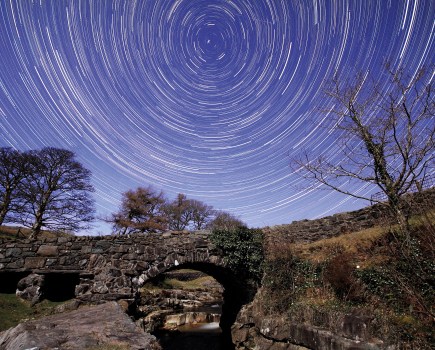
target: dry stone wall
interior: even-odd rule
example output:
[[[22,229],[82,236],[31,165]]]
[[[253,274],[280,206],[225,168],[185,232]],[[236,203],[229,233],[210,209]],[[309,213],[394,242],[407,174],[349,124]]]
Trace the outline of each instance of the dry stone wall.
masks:
[[[373,226],[386,223],[387,212],[384,206],[378,204],[354,211],[341,213],[319,219],[295,221],[287,225],[280,225],[264,228],[266,246],[270,247],[277,246],[281,246],[293,243],[308,243],[323,239],[332,237],[373,227]],[[435,189],[431,189],[420,193],[410,195],[404,199],[406,205],[404,210],[408,210],[413,214],[419,214],[422,209],[435,206]]]

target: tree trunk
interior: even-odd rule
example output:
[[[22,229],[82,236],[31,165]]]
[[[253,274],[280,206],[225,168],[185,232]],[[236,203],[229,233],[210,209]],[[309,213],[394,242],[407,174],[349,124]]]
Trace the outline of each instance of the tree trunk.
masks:
[[[2,209],[0,212],[0,227],[3,223],[9,208],[11,202],[10,197],[10,195],[7,191],[4,196]]]
[[[35,220],[32,226],[31,231],[30,239],[36,239],[39,234],[40,233],[43,221],[43,210],[40,209],[35,216]]]

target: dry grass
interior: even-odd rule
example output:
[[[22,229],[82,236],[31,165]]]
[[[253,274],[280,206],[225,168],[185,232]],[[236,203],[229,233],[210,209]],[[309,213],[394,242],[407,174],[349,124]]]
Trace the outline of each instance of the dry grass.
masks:
[[[146,283],[143,288],[147,290],[175,289],[192,290],[196,290],[207,289],[211,284],[215,284],[216,280],[212,277],[207,275],[189,280],[180,280],[176,278],[166,277],[162,280],[150,281]],[[182,269],[178,271],[188,274],[190,272],[195,274],[199,271],[187,269]]]
[[[174,289],[193,290],[204,289],[209,283],[214,281],[213,277],[209,276],[205,276],[193,280],[187,281],[181,281],[177,279],[166,279],[164,283],[170,286]]]
[[[365,260],[372,254],[370,253],[374,243],[386,235],[387,231],[380,226],[360,231],[342,235],[307,244],[292,244],[287,247],[294,254],[302,259],[307,260],[313,263],[321,263],[326,261],[338,253],[346,253],[354,255],[360,259]]]
[[[28,228],[15,226],[8,226],[2,225],[4,226],[0,226],[0,238],[7,239],[24,239],[29,237],[32,231]],[[42,230],[39,237],[50,238],[72,236],[73,234],[69,232],[60,231],[56,231]]]
[[[370,266],[379,265],[385,262],[385,258],[380,249],[377,255],[374,246],[388,235],[392,227],[385,225],[345,234],[311,243],[290,244],[286,247],[280,247],[280,250],[291,252],[300,258],[317,264],[325,262],[335,255],[345,253],[355,257],[355,261],[362,269]],[[423,215],[417,216],[410,219],[410,225],[415,227],[423,224],[428,225],[435,225],[435,209]]]
[[[410,231],[404,234],[396,227],[387,224],[310,243],[299,243],[270,246],[267,257],[267,264],[271,266],[270,280],[280,282],[278,286],[265,283],[267,307],[274,313],[286,313],[296,322],[305,322],[308,316],[304,312],[311,309],[313,314],[358,313],[374,316],[370,333],[392,343],[402,342],[403,348],[429,349],[433,338],[431,330],[433,326],[433,295],[430,291],[431,272],[433,268],[435,241],[435,210],[431,210],[421,215],[415,216],[410,220]],[[299,317],[298,309],[302,310]]]

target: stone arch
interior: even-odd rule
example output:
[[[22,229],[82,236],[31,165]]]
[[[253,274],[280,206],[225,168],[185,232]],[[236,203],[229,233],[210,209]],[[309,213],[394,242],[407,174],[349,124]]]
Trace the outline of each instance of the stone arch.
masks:
[[[251,302],[256,292],[255,288],[239,277],[234,274],[224,263],[222,258],[216,257],[218,259],[198,259],[198,255],[191,261],[175,254],[173,254],[165,259],[166,264],[161,262],[153,266],[147,271],[140,276],[133,280],[139,289],[145,282],[163,273],[182,268],[191,269],[203,272],[212,277],[223,286],[224,290],[223,297],[224,303],[222,307],[222,312],[220,324],[223,334],[223,338],[228,340],[227,349],[232,349],[233,345],[231,342],[231,327],[235,322],[237,315],[244,304]]]
[[[136,277],[131,281],[136,285],[140,287],[142,285],[151,278],[153,278],[162,273],[181,265],[192,264],[200,264],[202,263],[216,266],[225,267],[225,263],[222,256],[211,254],[208,249],[201,250],[197,249],[188,252],[184,251],[180,252],[172,252],[154,261]]]

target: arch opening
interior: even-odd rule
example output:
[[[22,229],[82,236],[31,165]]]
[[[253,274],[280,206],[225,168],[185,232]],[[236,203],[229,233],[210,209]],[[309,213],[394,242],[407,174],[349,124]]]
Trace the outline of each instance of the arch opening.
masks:
[[[69,300],[75,298],[75,288],[80,282],[80,278],[79,273],[48,273],[44,275],[44,287],[43,298],[55,302],[60,302]]]
[[[205,262],[185,262],[178,265],[169,266],[151,279],[147,281],[146,285],[155,285],[159,287],[153,299],[148,292],[140,291],[136,311],[136,318],[145,319],[144,330],[153,332],[160,340],[164,350],[179,349],[191,349],[193,343],[208,344],[202,348],[210,350],[234,349],[231,339],[231,328],[242,306],[252,300],[255,291],[242,280],[234,275],[228,268]],[[218,304],[219,309],[209,310],[208,321],[217,322],[213,312],[220,312],[218,329],[211,325],[206,325],[204,329],[208,331],[196,331],[188,326],[175,329],[176,334],[165,331],[159,333],[158,328],[168,318],[164,311],[159,319],[153,324],[149,324],[151,316],[156,315],[157,311],[153,309],[153,304],[165,303],[165,297],[169,303],[177,296],[164,288],[168,286],[168,278],[189,279],[196,275],[201,278],[207,276],[216,282],[214,283],[209,281],[205,288],[210,293],[217,283],[220,287],[220,295],[215,301],[209,300],[210,304],[198,303],[202,306],[214,307]],[[174,323],[180,322],[178,317],[192,317],[188,315],[183,316],[183,311],[175,306],[171,314],[176,314]],[[166,338],[177,334],[176,347],[171,346],[173,339]],[[211,337],[211,339],[201,340],[206,337]],[[180,330],[185,332],[181,337]],[[175,300],[174,305],[179,301]],[[157,330],[152,328],[157,326]]]
[[[3,272],[1,273],[0,274],[0,293],[9,294],[15,294],[15,293],[17,289],[18,282],[25,277],[29,275],[29,272]]]

